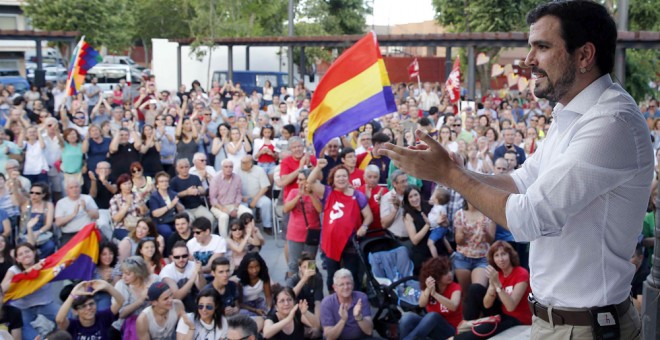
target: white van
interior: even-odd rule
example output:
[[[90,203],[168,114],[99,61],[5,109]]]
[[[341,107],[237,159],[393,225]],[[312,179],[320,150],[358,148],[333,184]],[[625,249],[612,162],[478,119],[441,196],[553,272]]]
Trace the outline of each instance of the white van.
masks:
[[[119,85],[121,79],[124,79],[131,88],[134,93],[139,86],[140,82],[139,76],[136,76],[134,72],[129,65],[109,64],[98,64],[88,71],[85,79],[86,83],[91,83],[92,78],[97,77],[98,81],[97,85],[101,88],[106,95],[112,95],[115,86]]]

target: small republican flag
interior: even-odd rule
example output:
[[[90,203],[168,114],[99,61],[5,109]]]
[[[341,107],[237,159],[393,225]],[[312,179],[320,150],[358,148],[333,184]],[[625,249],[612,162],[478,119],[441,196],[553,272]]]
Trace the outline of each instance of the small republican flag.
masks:
[[[417,59],[415,58],[408,68],[409,77],[411,78],[418,77],[419,75],[419,64]]]

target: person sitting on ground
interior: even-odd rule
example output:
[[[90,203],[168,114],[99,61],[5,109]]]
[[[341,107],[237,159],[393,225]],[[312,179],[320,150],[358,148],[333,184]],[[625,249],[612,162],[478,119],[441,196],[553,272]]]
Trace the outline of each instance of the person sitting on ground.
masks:
[[[227,333],[228,327],[227,320],[224,315],[224,309],[218,293],[213,289],[208,288],[201,291],[197,296],[195,300],[195,304],[194,313],[188,313],[187,317],[195,323],[195,328],[191,329],[181,318],[176,329],[177,335],[177,339],[189,340],[190,339],[203,339],[214,340],[227,339]]]
[[[109,282],[102,280],[93,280],[91,281],[82,281],[75,286],[60,308],[55,319],[59,329],[66,330],[76,339],[109,339],[108,332],[116,318],[120,308],[124,301],[123,296]],[[109,309],[98,310],[93,296],[98,292],[106,292],[114,298],[114,302]],[[75,318],[67,318],[71,309]]]
[[[191,312],[195,310],[194,299],[196,292],[202,289],[206,284],[201,269],[201,262],[192,260],[188,249],[184,241],[178,241],[173,245],[172,253],[170,257],[171,262],[162,269],[159,275],[160,279],[168,285],[173,293],[175,298],[183,302],[187,312]]]
[[[227,320],[228,326],[227,336],[226,339],[234,339],[255,340],[259,339],[259,333],[256,322],[249,317],[245,315],[238,315],[231,317]]]
[[[188,242],[189,240],[193,238],[193,234],[192,229],[190,225],[190,218],[188,214],[184,212],[176,214],[174,221],[175,232],[167,239],[164,252],[164,256],[167,257],[171,256],[173,247],[178,241],[184,241],[184,243]]]
[[[334,293],[324,298],[321,304],[321,325],[323,328],[323,337],[329,339],[372,339],[372,336],[374,327],[372,319],[370,305],[366,294],[353,290],[354,284],[353,279],[353,275],[349,270],[342,268],[335,272],[333,278],[333,283]]]
[[[137,318],[136,325],[138,339],[173,339],[177,333],[175,331],[180,318],[186,323],[190,329],[195,329],[195,325],[186,315],[183,305],[180,300],[173,299],[173,294],[168,285],[163,282],[155,282],[148,288],[147,297],[151,305],[144,309]]]
[[[298,272],[289,277],[286,281],[287,286],[293,289],[296,298],[296,302],[299,303],[305,299],[310,310],[320,321],[321,305],[323,298],[323,279],[321,274],[316,267],[316,261],[310,254],[303,252],[300,256],[298,262]],[[321,326],[315,328],[305,327],[305,338],[321,338]]]
[[[463,314],[477,316],[480,311],[482,315],[500,315],[501,320],[497,325],[489,324],[476,325],[473,332],[467,332],[457,335],[454,339],[475,339],[486,338],[492,335],[500,333],[506,329],[520,325],[531,325],[532,319],[532,314],[526,299],[531,294],[529,273],[520,264],[518,255],[511,245],[504,241],[495,241],[490,248],[487,255],[489,265],[486,269],[486,273],[489,279],[489,285],[485,297],[482,292],[483,288],[479,285],[473,285],[470,289],[465,305],[466,312]],[[474,297],[484,296],[482,301],[475,301]],[[478,336],[477,334],[486,334],[489,336]]]
[[[224,257],[218,257],[213,260],[211,264],[211,272],[213,276],[213,281],[208,284],[204,289],[209,288],[215,289],[219,295],[224,307],[224,315],[230,317],[239,314],[241,308],[239,308],[242,298],[242,294],[243,290],[240,284],[232,280],[229,280],[230,274],[230,263],[228,259]]]
[[[404,314],[399,323],[400,332],[400,339],[409,340],[427,337],[434,339],[445,339],[454,335],[458,326],[462,320],[461,286],[454,282],[450,264],[446,257],[428,259],[422,266],[419,277],[420,286],[422,293],[419,298],[419,306],[426,309],[427,313],[423,317],[415,313],[409,312]]]
[[[271,280],[268,272],[268,268],[265,262],[258,253],[247,253],[241,262],[235,273],[243,289],[241,308],[241,313],[253,317],[261,330],[263,327],[264,318],[272,306]]]
[[[212,271],[211,266],[214,259],[224,256],[227,251],[226,240],[219,235],[211,234],[211,223],[208,219],[201,217],[193,221],[192,226],[194,237],[187,242],[187,246],[190,252],[196,260],[202,262],[202,269],[204,273],[208,273]]]
[[[147,237],[141,240],[138,244],[134,255],[142,257],[147,265],[151,273],[158,275],[166,263],[157,247],[157,242],[152,238]]]
[[[319,318],[309,310],[309,306],[306,300],[296,300],[296,295],[290,287],[285,287],[277,285],[274,288],[275,307],[273,311],[269,314],[264,326],[263,334],[265,339],[303,339],[307,328],[311,329],[320,328],[320,323]]]

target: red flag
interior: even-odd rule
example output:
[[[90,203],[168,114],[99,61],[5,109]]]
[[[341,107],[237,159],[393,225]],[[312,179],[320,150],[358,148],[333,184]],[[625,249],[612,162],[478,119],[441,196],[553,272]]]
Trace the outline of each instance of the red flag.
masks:
[[[411,78],[418,77],[419,75],[419,64],[416,58],[415,58],[408,68],[409,76]]]
[[[461,86],[460,77],[460,59],[458,56],[455,61],[451,72],[446,82],[446,89],[450,97],[451,103],[457,103],[460,98],[460,84]]]

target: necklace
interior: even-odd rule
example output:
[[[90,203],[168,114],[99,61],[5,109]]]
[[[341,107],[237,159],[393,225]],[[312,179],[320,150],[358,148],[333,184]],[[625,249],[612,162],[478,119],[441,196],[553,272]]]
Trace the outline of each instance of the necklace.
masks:
[[[205,331],[204,340],[209,340],[209,335],[212,331],[214,336],[210,339],[212,340],[216,340],[216,333],[215,320],[213,320],[211,324],[211,328],[207,328],[204,324],[200,318],[199,323],[199,324],[204,330]],[[202,333],[198,333],[195,338],[196,340],[201,334]]]

